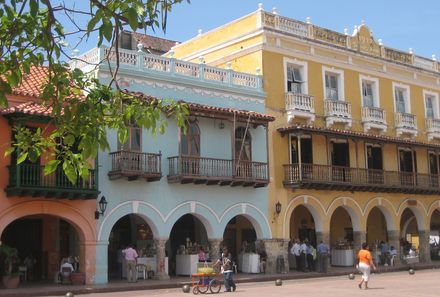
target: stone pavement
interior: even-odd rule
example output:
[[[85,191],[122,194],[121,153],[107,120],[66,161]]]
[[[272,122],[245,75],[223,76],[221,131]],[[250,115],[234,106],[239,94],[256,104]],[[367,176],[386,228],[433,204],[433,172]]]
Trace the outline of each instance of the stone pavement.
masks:
[[[75,296],[83,294],[148,290],[159,289],[181,288],[185,284],[190,283],[190,277],[173,277],[169,280],[162,281],[154,280],[140,280],[136,283],[128,283],[125,281],[111,281],[110,283],[102,285],[81,285],[77,286],[69,285],[59,285],[51,283],[22,283],[18,289],[0,289],[0,297],[57,296],[65,296],[66,292],[73,292]],[[275,279],[282,279],[285,281],[299,279],[312,279],[330,277],[343,276],[346,280],[349,273],[355,272],[354,267],[331,267],[327,274],[311,272],[296,272],[292,271],[285,274],[247,274],[239,273],[234,276],[235,281],[240,284],[270,281],[272,286]],[[417,276],[424,269],[431,272],[433,268],[440,269],[440,262],[435,262],[432,264],[419,264],[415,267]],[[409,267],[403,265],[395,267],[380,267],[379,276],[383,272],[404,271]],[[354,286],[358,291],[355,282],[348,283]],[[405,271],[404,276],[409,274]]]
[[[218,297],[247,297],[262,296],[266,297],[293,296],[336,297],[342,296],[359,297],[369,296],[380,297],[430,297],[439,296],[438,290],[438,280],[440,276],[440,270],[421,270],[412,275],[405,271],[379,274],[372,275],[368,290],[362,289],[360,291],[357,285],[360,279],[359,274],[355,280],[350,280],[345,276],[340,276],[321,278],[315,278],[299,280],[288,280],[284,281],[282,286],[275,286],[274,282],[264,282],[239,284],[235,293],[220,293]],[[111,293],[92,293],[89,297],[142,297],[147,295],[157,297],[176,297],[174,296],[188,297],[195,296],[191,293],[185,295],[180,288],[173,288],[160,290],[144,291],[119,292]]]

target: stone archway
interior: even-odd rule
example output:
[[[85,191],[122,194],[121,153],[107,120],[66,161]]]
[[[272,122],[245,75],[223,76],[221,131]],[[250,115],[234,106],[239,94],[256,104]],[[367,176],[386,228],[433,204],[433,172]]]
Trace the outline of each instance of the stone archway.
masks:
[[[400,226],[402,242],[402,247],[401,251],[403,255],[407,255],[410,248],[419,249],[420,245],[419,226],[416,215],[410,208],[406,208],[401,212]]]
[[[185,214],[176,221],[171,230],[166,247],[169,258],[169,273],[172,275],[190,275],[197,272],[198,253],[201,246],[209,254],[209,250],[208,233],[202,221],[196,216],[192,214]]]
[[[73,203],[61,201],[39,200],[33,200],[19,203],[7,209],[0,214],[0,229],[1,235],[12,222],[23,218],[30,219],[42,220],[42,224],[45,235],[43,235],[43,249],[47,248],[48,256],[48,260],[46,276],[51,279],[59,269],[60,256],[59,247],[52,245],[45,245],[44,241],[55,242],[53,238],[59,238],[59,230],[60,226],[67,231],[61,234],[75,234],[71,236],[78,238],[72,241],[78,241],[79,245],[74,249],[71,248],[65,253],[74,252],[79,254],[69,256],[79,256],[79,271],[85,273],[86,279],[86,283],[93,283],[95,276],[96,239],[95,222],[93,211],[88,212],[84,211],[86,205],[80,205],[84,208],[79,209],[72,205]],[[87,207],[93,210],[96,206],[94,201],[82,201],[83,204],[91,204]],[[73,231],[68,231],[69,227]]]
[[[432,213],[430,221],[430,250],[431,260],[440,260],[440,211],[439,209],[435,209]]]

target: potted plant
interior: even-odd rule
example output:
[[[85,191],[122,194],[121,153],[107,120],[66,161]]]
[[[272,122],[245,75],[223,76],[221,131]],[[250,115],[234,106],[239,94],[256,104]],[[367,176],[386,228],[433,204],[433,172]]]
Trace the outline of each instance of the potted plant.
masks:
[[[0,271],[2,278],[3,283],[6,288],[16,288],[18,285],[20,280],[19,271],[19,260],[18,253],[17,249],[13,248],[1,243],[0,240]]]

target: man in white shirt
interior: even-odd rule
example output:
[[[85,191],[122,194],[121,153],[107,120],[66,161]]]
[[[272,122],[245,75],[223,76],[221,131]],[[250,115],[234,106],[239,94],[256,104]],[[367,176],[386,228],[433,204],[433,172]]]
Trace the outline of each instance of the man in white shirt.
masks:
[[[294,254],[296,265],[296,269],[297,271],[301,271],[302,270],[300,257],[301,255],[301,249],[298,238],[297,240],[296,238],[295,241],[290,251],[293,256]]]
[[[309,241],[306,238],[300,245],[300,255],[301,263],[300,268],[301,266],[301,271],[305,272],[306,271],[305,268],[307,261],[306,262],[307,250],[307,244],[305,244]]]

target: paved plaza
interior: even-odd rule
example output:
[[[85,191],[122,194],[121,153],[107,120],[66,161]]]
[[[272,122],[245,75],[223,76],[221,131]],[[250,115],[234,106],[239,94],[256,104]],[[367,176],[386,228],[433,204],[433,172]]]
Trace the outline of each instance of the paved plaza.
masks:
[[[356,280],[350,280],[345,276],[307,279],[291,280],[284,281],[282,286],[275,286],[274,282],[266,282],[238,284],[236,293],[224,293],[223,288],[219,295],[252,296],[263,296],[267,297],[276,296],[312,296],[316,297],[325,296],[348,296],[352,297],[361,296],[387,297],[396,296],[402,297],[433,296],[439,296],[439,288],[438,281],[440,278],[440,270],[436,269],[428,270],[418,271],[413,275],[403,271],[383,274],[378,274],[372,275],[370,282],[370,288],[367,290],[357,288],[357,284],[360,279],[360,275],[356,275]],[[86,296],[132,297],[149,296],[159,296],[163,297],[172,296],[194,296],[192,293],[184,294],[181,289],[163,289],[159,290],[139,291],[91,294]]]

